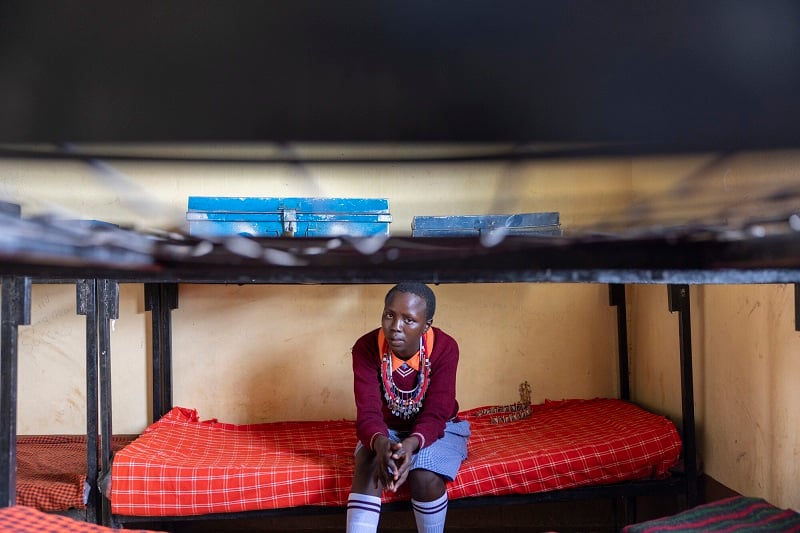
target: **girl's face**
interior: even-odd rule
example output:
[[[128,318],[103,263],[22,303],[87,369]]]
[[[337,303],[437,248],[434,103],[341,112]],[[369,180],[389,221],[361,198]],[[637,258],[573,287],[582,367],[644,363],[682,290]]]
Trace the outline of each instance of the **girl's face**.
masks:
[[[425,333],[430,326],[431,321],[426,320],[426,303],[424,299],[412,293],[396,292],[386,304],[382,317],[382,329],[392,351],[398,358],[405,359],[413,357],[419,349],[421,336]]]

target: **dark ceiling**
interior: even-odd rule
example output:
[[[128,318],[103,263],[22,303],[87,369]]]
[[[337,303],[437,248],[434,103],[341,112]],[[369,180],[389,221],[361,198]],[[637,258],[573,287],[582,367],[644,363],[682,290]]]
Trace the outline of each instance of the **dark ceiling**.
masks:
[[[159,141],[478,141],[615,143],[625,151],[733,150],[800,146],[800,3],[785,1],[454,1],[450,2],[376,1],[120,1],[85,0],[78,2],[7,1],[0,3],[0,142]]]

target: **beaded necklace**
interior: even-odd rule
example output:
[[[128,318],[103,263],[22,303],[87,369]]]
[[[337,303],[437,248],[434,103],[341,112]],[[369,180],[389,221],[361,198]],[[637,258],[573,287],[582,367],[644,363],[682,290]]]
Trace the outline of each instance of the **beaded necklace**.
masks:
[[[473,416],[478,417],[495,414],[490,419],[491,424],[496,424],[521,420],[532,415],[531,398],[531,388],[528,382],[524,381],[519,387],[520,401],[513,404],[494,406],[481,409],[475,412]]]
[[[390,410],[394,415],[404,419],[408,419],[415,415],[421,410],[424,397],[427,391],[430,381],[430,362],[422,335],[420,339],[419,364],[419,371],[416,386],[410,390],[404,390],[397,387],[394,383],[392,377],[392,354],[387,342],[384,343],[381,368],[381,376],[385,399]]]

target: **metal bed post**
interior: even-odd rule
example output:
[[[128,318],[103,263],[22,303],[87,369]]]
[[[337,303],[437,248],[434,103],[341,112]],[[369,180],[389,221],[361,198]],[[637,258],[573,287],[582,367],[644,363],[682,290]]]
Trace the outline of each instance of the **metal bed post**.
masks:
[[[18,325],[30,325],[31,297],[31,279],[27,277],[2,277],[2,306],[0,310],[2,317],[0,371],[0,425],[0,455],[0,507],[13,506],[16,502],[16,475],[17,471],[16,444],[17,410],[18,344]]]
[[[152,363],[153,381],[152,385],[153,403],[153,422],[157,421],[172,408],[172,364],[171,349],[172,345],[171,332],[171,310],[178,308],[178,285],[174,283],[146,283],[144,287],[145,291],[145,309],[151,311],[152,329]]]
[[[89,491],[87,500],[86,515],[88,520],[94,523],[99,523],[102,519],[100,511],[102,507],[102,502],[97,484],[99,467],[98,460],[99,410],[98,387],[98,323],[97,300],[97,284],[95,279],[81,279],[76,281],[77,305],[77,313],[86,316],[86,402],[87,424],[87,462],[86,479]]]
[[[620,399],[630,401],[630,382],[628,352],[627,317],[626,296],[624,284],[609,284],[609,305],[617,307],[617,327],[619,370],[620,394]]]
[[[161,345],[163,350],[162,359],[162,416],[172,409],[173,405],[172,385],[173,387],[172,363],[171,311],[178,308],[178,283],[162,283],[160,287],[161,310],[160,323],[161,325],[160,332],[162,339]]]
[[[609,284],[609,306],[616,306],[617,312],[618,367],[619,373],[619,398],[626,401],[630,401],[630,381],[627,324],[627,316],[626,293],[624,284]],[[635,496],[622,496],[621,503],[624,507],[625,523],[634,523],[637,511],[637,502]],[[615,528],[619,529],[619,507],[614,505],[613,510]]]
[[[151,312],[151,346],[152,352],[151,356],[152,366],[152,418],[151,423],[157,421],[163,414],[163,359],[162,336],[160,330],[161,302],[160,293],[160,284],[156,283],[144,283],[144,305],[146,310]]]
[[[692,507],[697,504],[698,490],[698,476],[696,456],[696,438],[694,408],[692,352],[690,302],[689,285],[668,285],[668,303],[670,312],[678,312],[679,318],[680,353],[681,375],[682,405],[682,429],[684,460],[684,470],[687,484],[686,491],[687,507]]]
[[[100,401],[102,438],[101,443],[101,463],[103,472],[108,472],[111,466],[112,454],[112,437],[113,433],[112,422],[111,371],[110,337],[111,320],[118,318],[119,298],[119,282],[107,279],[97,280],[97,306],[99,313],[98,325]],[[102,524],[111,525],[112,516],[109,500],[102,498]]]
[[[800,331],[800,284],[796,283],[794,285],[794,296],[795,318],[795,331]]]

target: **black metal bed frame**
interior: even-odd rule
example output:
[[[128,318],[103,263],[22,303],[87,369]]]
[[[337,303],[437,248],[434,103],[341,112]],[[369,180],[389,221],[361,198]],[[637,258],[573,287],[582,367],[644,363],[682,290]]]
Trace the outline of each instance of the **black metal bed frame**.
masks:
[[[152,517],[116,516],[111,513],[109,501],[101,495],[97,487],[98,473],[110,470],[112,455],[110,439],[102,439],[100,465],[97,461],[98,427],[103,435],[112,435],[110,320],[118,318],[119,281],[105,279],[62,280],[57,282],[75,282],[77,291],[77,313],[86,315],[87,391],[87,482],[92,486],[87,508],[87,519],[109,525],[154,521]],[[624,498],[629,522],[635,517],[635,496],[663,492],[682,496],[688,507],[696,503],[698,473],[695,461],[696,445],[692,372],[689,285],[668,285],[669,311],[679,313],[679,325],[682,405],[683,471],[665,480],[647,480],[523,495],[464,498],[451,503],[453,508],[493,504],[530,503],[605,498]],[[4,277],[2,296],[2,384],[1,393],[3,431],[0,435],[0,506],[15,504],[16,456],[17,326],[30,324],[31,277]],[[145,307],[152,314],[153,416],[155,421],[172,407],[171,338],[171,310],[178,308],[178,285],[174,283],[145,283]],[[624,284],[609,284],[609,304],[617,308],[620,396],[624,400],[630,399],[627,340],[627,310]],[[337,512],[339,508],[299,507],[297,508],[187,517],[164,517],[159,520],[191,520]],[[54,282],[54,280],[36,280],[36,282]]]
[[[152,317],[153,421],[167,412],[172,404],[172,368],[171,311],[177,308],[179,283],[242,284],[357,284],[392,283],[399,279],[441,283],[608,283],[610,304],[617,307],[620,397],[629,400],[625,283],[666,285],[670,311],[679,313],[684,456],[683,472],[667,481],[629,483],[516,497],[488,498],[494,502],[526,502],[622,495],[632,504],[634,495],[663,490],[684,494],[689,506],[697,500],[697,477],[689,292],[689,284],[747,283],[752,284],[792,283],[795,289],[795,328],[800,330],[800,236],[795,232],[748,239],[726,239],[715,233],[660,233],[629,237],[588,237],[542,238],[510,236],[491,247],[474,238],[389,238],[375,251],[365,252],[357,240],[339,239],[334,247],[329,239],[253,239],[259,247],[299,259],[303,264],[288,266],[232,253],[223,242],[155,240],[145,258],[139,249],[143,235],[120,235],[133,238],[137,247],[96,245],[69,242],[59,247],[44,247],[19,239],[0,251],[0,275],[2,279],[2,381],[0,385],[0,506],[14,503],[17,369],[17,328],[30,322],[30,286],[32,282],[75,282],[78,290],[78,312],[87,316],[87,432],[91,441],[98,429],[111,436],[110,320],[117,317],[119,283],[144,284],[145,305]],[[111,460],[111,442],[102,442],[100,466],[89,453],[88,480],[96,480],[96,470],[107,471]],[[91,498],[89,517],[103,523],[114,523],[108,500]],[[453,502],[454,507],[484,503],[484,497]],[[317,508],[298,508],[285,513],[326,512]],[[203,254],[194,253],[200,245],[208,247]],[[93,495],[100,497],[93,482]],[[134,516],[118,520],[135,521]]]
[[[87,460],[86,479],[89,489],[86,511],[86,519],[99,524],[103,519],[98,482],[100,464],[97,451],[100,445],[102,456],[111,454],[111,440],[100,438],[99,429],[105,435],[111,435],[110,416],[100,416],[101,412],[110,412],[110,338],[109,320],[117,317],[118,295],[116,285],[108,280],[53,278],[35,280],[29,277],[2,277],[2,358],[0,362],[2,381],[0,385],[0,402],[2,414],[0,441],[0,506],[10,506],[16,504],[16,444],[18,345],[18,326],[30,324],[31,292],[33,283],[75,284],[76,290],[76,314],[86,316],[86,436]]]
[[[598,486],[592,486],[523,495],[470,497],[451,501],[451,508],[460,508],[481,505],[516,504],[610,498],[621,498],[625,503],[626,523],[634,522],[636,511],[636,496],[658,493],[674,494],[683,498],[683,504],[688,507],[697,502],[699,472],[695,461],[696,451],[692,366],[689,285],[668,285],[669,311],[678,313],[679,317],[682,411],[683,470],[664,480],[645,480]],[[157,420],[172,408],[171,335],[171,310],[178,308],[178,285],[174,283],[147,283],[144,288],[146,309],[152,313],[153,403],[153,419]],[[301,515],[341,512],[342,508],[310,506],[234,513],[171,517],[154,517],[111,515],[108,511],[109,502],[103,497],[104,524],[115,526],[126,524],[199,520],[248,518],[272,516]],[[609,304],[617,308],[617,324],[620,398],[630,402],[627,337],[627,307],[625,297],[625,286],[621,284],[609,284]],[[112,455],[104,449],[101,470],[108,471],[111,467]],[[110,390],[108,404],[104,400],[100,418],[111,417]],[[387,509],[407,507],[406,501],[386,505]]]

